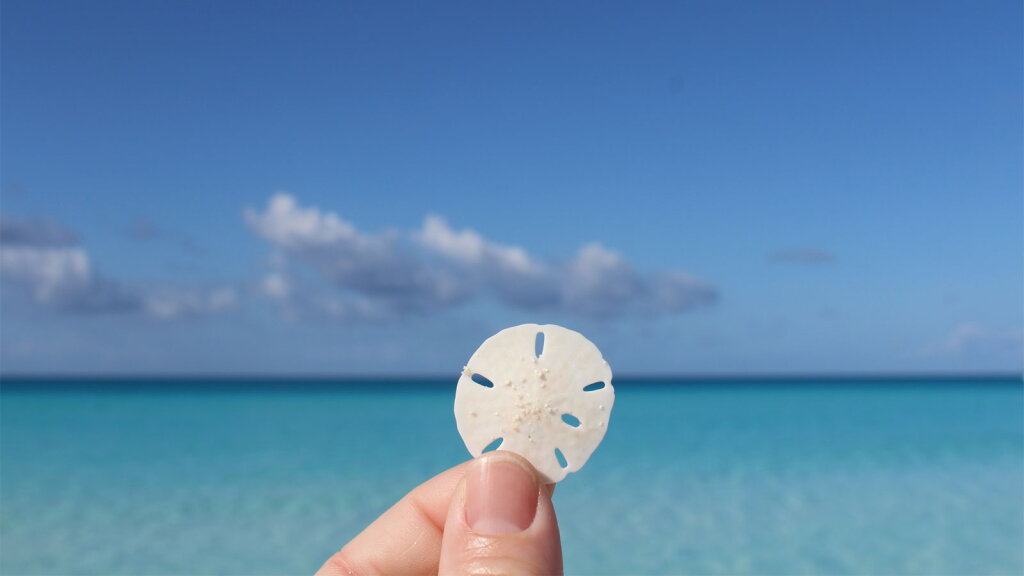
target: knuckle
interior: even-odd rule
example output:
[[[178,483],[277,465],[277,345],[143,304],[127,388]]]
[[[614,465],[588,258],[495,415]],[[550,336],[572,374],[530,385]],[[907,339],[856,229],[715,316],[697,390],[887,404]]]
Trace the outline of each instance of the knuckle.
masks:
[[[529,554],[516,554],[517,546],[510,547],[488,538],[477,537],[471,539],[462,551],[461,566],[463,574],[478,576],[497,576],[501,575],[516,576],[539,576],[549,573]]]

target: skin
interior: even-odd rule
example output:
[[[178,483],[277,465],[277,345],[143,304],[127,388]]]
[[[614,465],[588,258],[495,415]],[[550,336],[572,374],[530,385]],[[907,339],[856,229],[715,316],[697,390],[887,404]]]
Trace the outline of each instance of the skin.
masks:
[[[419,486],[400,500],[328,560],[316,576],[338,576],[388,574],[562,574],[561,546],[556,517],[551,500],[555,485],[543,485],[536,470],[524,459],[510,452],[494,451],[445,471]]]

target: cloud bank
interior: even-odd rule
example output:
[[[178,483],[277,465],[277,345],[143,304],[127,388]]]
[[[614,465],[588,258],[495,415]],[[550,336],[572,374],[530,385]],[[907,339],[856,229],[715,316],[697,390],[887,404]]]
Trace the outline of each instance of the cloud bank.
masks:
[[[476,298],[487,299],[512,310],[590,318],[639,317],[681,312],[713,304],[719,296],[715,286],[678,270],[639,271],[622,255],[596,242],[583,245],[573,257],[559,260],[535,255],[518,246],[492,241],[474,230],[454,228],[439,214],[426,214],[421,226],[411,230],[370,233],[357,228],[334,213],[301,204],[290,194],[280,193],[271,197],[263,210],[245,209],[243,218],[252,232],[273,247],[270,270],[243,293],[232,287],[200,289],[158,284],[130,284],[100,275],[75,233],[50,220],[19,220],[0,215],[0,271],[5,288],[22,292],[41,309],[74,314],[138,314],[158,319],[198,316],[234,309],[242,305],[242,297],[254,293],[277,304],[287,318],[323,317],[379,321],[443,312]]]
[[[523,248],[494,242],[469,229],[455,230],[439,215],[427,215],[421,227],[403,234],[392,230],[377,234],[363,232],[334,213],[300,205],[292,195],[281,193],[272,196],[263,210],[245,209],[244,218],[251,230],[275,248],[275,268],[261,283],[262,294],[285,305],[290,312],[313,309],[341,318],[387,318],[402,313],[428,313],[450,308],[476,297],[490,297],[514,309],[597,318],[674,313],[712,304],[718,299],[717,288],[700,279],[675,270],[646,273],[636,270],[622,255],[597,243],[585,244],[568,262],[549,261],[527,253]],[[292,271],[292,263],[299,262],[332,289],[320,292],[305,278]]]

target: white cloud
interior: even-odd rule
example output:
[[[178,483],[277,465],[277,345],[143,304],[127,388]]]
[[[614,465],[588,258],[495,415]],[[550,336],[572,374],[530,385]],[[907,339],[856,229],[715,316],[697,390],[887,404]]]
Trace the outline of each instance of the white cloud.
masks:
[[[0,276],[4,282],[26,289],[37,304],[64,312],[81,313],[108,312],[126,312],[138,309],[140,302],[136,294],[122,285],[99,277],[92,269],[87,253],[81,248],[56,244],[44,237],[38,245],[30,245],[23,242],[6,242],[0,246]],[[5,219],[5,224],[12,221]]]
[[[629,301],[643,292],[641,280],[629,264],[618,254],[596,243],[591,243],[582,247],[568,268],[568,275],[564,286],[565,304],[569,309],[588,315],[603,316],[613,314],[629,304]]]
[[[66,313],[143,313],[161,319],[197,314],[209,311],[223,311],[237,306],[238,297],[233,288],[219,288],[207,294],[193,290],[184,291],[158,286],[145,290],[104,278],[95,271],[85,250],[75,244],[76,238],[73,233],[48,220],[16,220],[0,216],[0,278],[6,284],[25,289],[36,303],[43,307]]]
[[[290,249],[307,247],[311,245],[329,245],[340,242],[373,243],[373,239],[360,237],[351,224],[342,220],[334,213],[321,213],[316,207],[300,208],[293,197],[284,193],[277,193],[269,200],[266,211],[262,214],[250,209],[245,210],[245,221],[262,237],[274,243]]]
[[[619,254],[596,243],[584,245],[569,266],[564,288],[564,304],[567,309],[587,316],[613,316],[627,313],[652,314],[679,312],[699,306],[711,304],[717,300],[717,290],[709,284],[679,271],[663,271],[645,275],[640,273]]]
[[[334,213],[300,206],[294,198],[281,192],[272,197],[263,213],[249,208],[243,214],[252,231],[275,246],[276,253],[304,263],[337,291],[328,298],[310,286],[298,287],[295,276],[284,274],[285,262],[277,259],[274,271],[262,280],[261,293],[286,303],[289,311],[312,307],[326,314],[346,318],[386,318],[405,311],[430,312],[454,306],[476,295],[491,295],[504,304],[520,309],[596,317],[677,312],[715,302],[718,292],[709,284],[678,271],[661,271],[647,274],[637,271],[623,256],[596,243],[586,244],[570,262],[561,264],[536,258],[521,247],[493,242],[472,229],[453,230],[441,215],[427,215],[421,228],[410,232],[405,243],[396,233],[374,235],[361,232]]]
[[[50,302],[60,293],[70,287],[87,285],[91,281],[92,275],[88,257],[83,249],[75,247],[59,247],[9,246],[3,245],[0,249],[0,271],[14,279],[22,281],[29,285],[35,299],[40,303]]]
[[[413,234],[414,239],[423,246],[443,256],[462,263],[472,265],[491,265],[508,270],[528,274],[539,273],[542,267],[536,262],[520,247],[497,244],[488,241],[475,231],[467,229],[457,232],[450,228],[444,218],[431,214],[425,218],[422,230]]]
[[[300,208],[292,196],[280,193],[271,198],[263,213],[250,209],[245,210],[245,220],[255,233],[283,251],[288,257],[296,259],[311,267],[336,288],[351,295],[370,299],[377,306],[388,309],[394,313],[426,311],[463,301],[468,291],[451,271],[435,267],[403,248],[396,234],[388,233],[373,235],[360,232],[332,212],[322,212],[316,208]]]

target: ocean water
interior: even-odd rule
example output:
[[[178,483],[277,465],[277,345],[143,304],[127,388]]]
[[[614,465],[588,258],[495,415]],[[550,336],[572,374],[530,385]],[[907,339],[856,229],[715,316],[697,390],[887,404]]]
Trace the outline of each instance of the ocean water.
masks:
[[[568,574],[1022,574],[1024,568],[1024,391],[1019,380],[881,381],[651,382],[616,380],[617,397],[607,436],[586,467],[561,483],[555,495]],[[452,416],[454,381],[315,381],[6,381],[0,382],[0,574],[308,574],[408,490],[433,475],[467,458]]]

